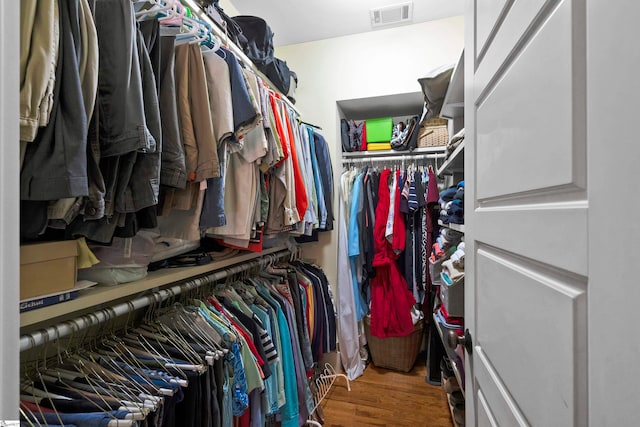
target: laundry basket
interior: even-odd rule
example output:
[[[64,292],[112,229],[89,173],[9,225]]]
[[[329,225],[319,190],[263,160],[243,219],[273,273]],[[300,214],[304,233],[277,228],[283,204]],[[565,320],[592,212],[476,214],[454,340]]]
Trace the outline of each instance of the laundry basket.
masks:
[[[417,147],[425,147],[446,146],[449,140],[447,124],[447,120],[439,117],[434,117],[420,124]]]
[[[372,335],[370,331],[370,316],[366,316],[364,319],[365,332],[372,361],[375,366],[405,372],[409,372],[413,368],[419,352],[423,335],[423,322],[419,321],[414,327],[414,330],[408,335],[401,337],[395,337],[379,338]]]

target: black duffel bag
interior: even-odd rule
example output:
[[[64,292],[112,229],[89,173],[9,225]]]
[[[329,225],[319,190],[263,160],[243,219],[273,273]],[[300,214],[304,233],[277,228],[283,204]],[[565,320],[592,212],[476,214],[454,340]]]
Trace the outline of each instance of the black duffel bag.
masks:
[[[264,19],[254,16],[248,16],[242,15],[231,18],[241,29],[243,34],[247,40],[245,44],[240,46],[251,61],[258,66],[267,62],[274,58],[273,32]]]

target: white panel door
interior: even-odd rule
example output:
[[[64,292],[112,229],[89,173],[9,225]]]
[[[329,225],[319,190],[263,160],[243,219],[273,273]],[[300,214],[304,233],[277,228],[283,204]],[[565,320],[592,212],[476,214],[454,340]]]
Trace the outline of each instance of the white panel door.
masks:
[[[589,220],[589,304],[588,311],[589,323],[588,350],[589,370],[589,426],[626,426],[639,425],[638,408],[640,401],[640,334],[637,329],[640,322],[640,198],[635,188],[640,181],[640,145],[638,141],[638,126],[640,115],[640,50],[637,45],[640,35],[640,3],[636,0],[589,0],[587,4],[587,105]],[[630,195],[628,184],[633,187]]]
[[[19,267],[19,100],[20,78],[19,74],[20,52],[20,2],[0,2],[0,92],[1,96],[0,101],[0,280],[0,370],[0,420],[17,420],[19,415],[18,406],[19,400]]]
[[[587,347],[588,329],[588,201],[586,101],[586,2],[577,0],[547,1],[539,0],[487,2],[469,0],[466,17],[465,118],[466,127],[465,162],[466,200],[465,206],[467,267],[465,319],[473,340],[472,354],[467,359],[467,425],[485,425],[586,426],[588,421]]]

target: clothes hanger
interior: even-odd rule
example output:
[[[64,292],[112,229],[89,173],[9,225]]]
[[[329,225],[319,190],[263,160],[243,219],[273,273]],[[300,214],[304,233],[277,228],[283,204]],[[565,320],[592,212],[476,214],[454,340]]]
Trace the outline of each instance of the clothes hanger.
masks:
[[[167,311],[153,321],[149,320],[143,325],[141,327],[152,331],[156,334],[167,337],[170,343],[176,350],[180,351],[185,355],[184,359],[191,359],[191,349],[184,339],[184,337],[175,332],[172,328],[168,327],[164,322],[164,320],[167,316],[171,317],[171,311]],[[169,320],[167,324],[171,325],[173,320]]]
[[[58,383],[70,389],[74,389],[76,393],[86,396],[87,393],[74,388],[69,384],[64,381],[61,369],[49,369],[44,372],[40,371],[40,382],[43,388],[47,391],[47,384],[54,384]],[[105,406],[105,408],[111,408],[112,406],[106,401],[106,397],[101,393],[94,393],[92,397],[101,399]],[[57,358],[59,363],[64,363],[63,354],[60,347],[59,340],[57,343]],[[66,376],[75,380],[78,375],[82,375],[81,371],[76,370],[76,372],[69,372]],[[84,378],[86,381],[95,392],[97,391],[93,383],[85,373]],[[70,336],[70,342],[72,342],[73,336],[75,329],[72,328],[72,332]],[[105,410],[100,405],[96,403],[96,407],[100,410]],[[64,353],[68,355],[70,349],[68,346]],[[136,419],[144,419],[139,414]],[[114,398],[113,398],[116,404],[119,400],[114,397]],[[53,374],[48,376],[47,372]],[[119,409],[130,409],[122,407]],[[87,399],[92,402],[94,400]],[[146,416],[147,411],[144,416]]]
[[[151,411],[147,409],[132,405],[132,403],[125,400],[101,393],[92,393],[78,388],[74,386],[74,383],[68,383],[61,378],[43,372],[42,379],[51,387],[55,387],[55,389],[62,393],[66,390],[75,392],[74,394],[83,396],[88,401],[95,404],[98,411],[116,410],[132,412],[141,412],[147,415]],[[105,408],[96,403],[96,399],[102,400],[105,405]],[[117,407],[114,405],[121,405]]]
[[[211,302],[215,297],[211,295],[201,300],[196,301],[199,313],[204,320],[222,336],[225,343],[225,348],[232,343],[239,340],[237,332],[233,326],[229,321]],[[226,354],[229,349],[223,350]]]
[[[21,395],[20,398],[21,400],[35,404],[41,419],[44,421],[44,425],[47,426],[49,425],[40,406],[40,400],[34,397],[25,395]],[[38,425],[42,425],[37,416],[29,409],[25,407],[32,416],[34,421],[38,423]],[[20,407],[21,411],[20,412],[26,417],[31,426],[33,424],[22,410]],[[56,414],[59,418],[57,411]],[[60,425],[64,425],[61,423],[60,421]]]
[[[206,351],[205,358],[210,365],[213,364],[213,361],[218,359],[228,352],[228,349],[222,347],[222,338],[217,331],[203,320],[202,324],[197,323],[194,318],[189,317],[185,319],[185,315],[191,316],[191,313],[181,313],[178,317],[180,321],[177,326],[184,329],[187,333],[195,342],[200,344]],[[201,318],[199,311],[193,313],[194,317]],[[214,340],[215,336],[219,341]]]
[[[138,336],[134,338],[130,337],[125,337],[124,340],[129,343],[135,346],[139,346],[155,360],[158,365],[166,367],[167,363],[175,363],[175,357],[169,355],[161,346],[155,347],[142,336]],[[179,371],[183,374],[183,378],[187,379],[182,370]],[[186,363],[186,361],[184,362],[181,361],[181,363]]]
[[[187,16],[183,16],[182,20],[182,24],[180,28],[180,32],[176,36],[176,45],[185,43],[190,42],[191,39],[199,35],[200,30],[200,26],[193,20]]]
[[[174,7],[175,0],[148,0],[141,2],[136,2],[136,4],[145,3],[149,4],[151,6],[147,9],[142,9],[135,13],[136,20],[143,20],[147,18],[151,14],[156,14],[151,18],[155,18],[158,13],[168,11]]]
[[[111,370],[107,370],[108,373],[115,375],[117,380],[126,387],[131,387],[135,390],[143,394],[147,394],[151,393],[158,395],[159,389],[144,373],[143,367],[137,363],[136,357],[132,355],[129,349],[115,333],[115,329],[113,323],[109,333],[102,334],[106,337],[102,340],[102,344],[107,346],[118,355],[120,359],[126,360],[128,365],[136,367],[139,370],[137,374],[145,383],[140,383],[130,378],[129,374],[113,361],[105,358],[98,351],[94,358],[93,353],[88,353],[88,357],[96,369],[107,369],[100,361],[107,364]],[[130,318],[128,315],[124,326],[125,334],[128,327]],[[111,312],[110,317],[115,320],[117,316],[115,312]],[[110,348],[109,344],[114,344]],[[129,316],[132,312],[133,311],[129,311]]]
[[[85,375],[85,381],[90,384],[93,391],[99,394],[96,387],[106,388],[108,393],[117,398],[124,399],[131,402],[135,402],[141,399],[137,405],[141,408],[148,402],[145,401],[153,402],[153,408],[156,409],[159,398],[150,394],[153,393],[158,394],[156,388],[152,386],[146,388],[125,376],[110,370],[98,363],[92,353],[83,352],[85,358],[80,354],[75,354],[70,357],[69,363],[79,371]],[[121,356],[116,353],[116,357]],[[137,397],[135,393],[138,393]]]
[[[230,316],[228,312],[214,295],[210,295],[203,303],[204,307],[203,309],[207,314],[209,316],[217,322],[219,327],[223,329],[223,336],[227,334],[226,338],[231,342],[235,342],[240,340],[240,334],[229,318]]]
[[[225,352],[229,350],[224,347],[224,342],[222,336],[210,325],[203,318],[197,307],[193,306],[188,307],[182,306],[181,310],[178,314],[183,323],[182,324],[194,333],[205,343],[217,352],[220,351]],[[194,321],[190,322],[190,321],[192,316]]]
[[[186,360],[193,364],[202,364],[203,360],[202,356],[196,352],[190,343],[188,338],[195,339],[199,338],[199,332],[194,325],[193,319],[189,318],[190,313],[185,309],[184,305],[180,303],[176,303],[171,306],[170,310],[165,313],[159,320],[163,325],[175,335],[180,336],[179,345],[176,349],[182,352],[185,356]]]
[[[161,317],[159,317],[156,326],[162,328],[165,333],[170,334],[174,337],[175,341],[171,341],[173,346],[179,345],[176,348],[183,352],[188,356],[185,361],[181,361],[177,363],[173,360],[166,361],[163,366],[167,368],[179,369],[187,371],[203,372],[207,370],[202,363],[202,360],[198,354],[193,351],[193,350],[182,336],[175,331],[163,324],[161,319],[167,316],[166,314]]]
[[[56,417],[60,423],[60,425],[64,425],[64,423],[63,423],[59,413],[52,401],[51,402],[52,405],[51,405]],[[36,403],[41,414],[42,414],[42,410],[40,409],[40,405],[37,403]],[[42,375],[40,371],[38,371],[38,375],[40,378],[41,380],[42,376]],[[44,390],[47,394],[48,392],[48,391],[45,385]],[[45,419],[45,422],[48,426],[48,422],[47,424]]]
[[[21,416],[20,418],[25,420],[29,425],[31,427],[37,427],[33,423],[29,417],[24,411],[25,410],[29,412],[34,418],[35,420],[35,416],[33,413],[29,408],[25,407],[23,411],[23,406],[21,403],[19,407],[19,412]]]
[[[128,364],[139,378],[142,380],[141,386],[145,385],[153,390],[155,394],[173,395],[173,390],[165,389],[153,383],[151,379],[146,373],[144,369],[140,366],[131,366],[131,364]],[[125,368],[117,364],[114,360],[101,357],[101,360],[117,373],[125,378],[129,378],[130,374],[126,370]],[[135,379],[133,382],[136,383]],[[127,356],[125,353],[125,357]]]
[[[134,404],[125,400],[117,398],[109,394],[105,394],[101,392],[97,393],[91,393],[77,388],[72,385],[67,383],[60,378],[46,374],[42,374],[42,380],[44,383],[54,387],[64,393],[65,390],[72,391],[76,397],[79,395],[88,402],[95,406],[97,412],[105,412],[113,410],[125,411],[133,414],[137,414],[135,419],[140,420],[147,416],[150,410],[141,408],[139,401]],[[100,400],[104,406],[100,405],[96,400]]]
[[[221,45],[219,41],[213,34],[213,28],[208,22],[200,20],[193,18],[189,18],[198,25],[200,34],[199,37],[194,38],[190,43],[199,43],[207,47],[214,52],[220,49]]]
[[[28,383],[29,387],[26,387],[31,391],[30,395],[21,395],[21,399],[35,404],[42,419],[48,427],[48,423],[40,405],[42,398],[49,398],[55,394],[49,393],[45,386],[43,386],[44,390],[41,397],[36,396],[35,391],[36,393],[35,381],[29,378]],[[42,364],[42,368],[40,365],[40,360],[38,357],[36,360],[35,372],[36,378],[41,379],[42,371],[47,369],[47,350],[49,342],[49,335],[47,331],[44,342]],[[60,425],[63,425],[62,421],[53,401],[51,401],[51,406]],[[34,413],[34,421],[40,423]],[[56,336],[58,336],[57,325],[55,328]],[[20,387],[24,390],[24,386]]]
[[[183,350],[182,342],[170,329],[166,328],[157,320],[148,320],[136,328],[136,331],[147,338],[155,340],[157,343],[170,345],[179,350]]]
[[[22,382],[20,388],[21,392],[25,393],[29,393],[32,397],[39,398],[45,398],[65,400],[74,400],[66,396],[61,395],[53,393],[49,393],[36,387],[34,382],[30,384]]]
[[[165,16],[158,16],[157,19],[160,23],[165,23],[170,20],[175,20],[181,23],[183,18],[186,13],[186,9],[179,0],[172,0],[174,4],[171,8],[165,11]]]
[[[135,406],[143,407],[143,403],[137,402],[139,397],[134,394],[135,392],[133,387],[129,387],[120,383],[114,373],[108,376],[104,368],[97,369],[82,358],[77,355],[73,355],[70,359],[65,361],[66,366],[75,367],[78,372],[84,375],[83,382],[89,386],[95,394],[101,395],[105,393],[115,398],[129,402],[136,402]],[[61,376],[64,373],[62,369],[58,368]]]

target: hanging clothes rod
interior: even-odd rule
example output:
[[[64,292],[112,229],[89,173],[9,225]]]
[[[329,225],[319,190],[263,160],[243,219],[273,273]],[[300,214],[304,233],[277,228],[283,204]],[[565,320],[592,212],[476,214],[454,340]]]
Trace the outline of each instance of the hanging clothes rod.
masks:
[[[262,73],[246,55],[240,47],[229,41],[226,32],[217,25],[201,8],[194,0],[181,0],[183,4],[188,5],[190,8],[192,13],[197,16],[197,19],[201,20],[211,25],[214,33],[220,39],[221,43],[236,55],[241,62],[268,83],[271,88],[277,92],[280,93],[280,92],[267,76]],[[285,102],[300,116],[300,113],[295,106],[286,96],[286,94],[282,94],[281,99]]]
[[[308,122],[300,120],[298,120],[300,124],[303,124],[314,128],[319,130],[323,130],[321,129],[323,128],[317,125],[312,124]]]
[[[20,336],[20,352],[28,350],[56,339],[62,338],[122,316],[148,306],[159,303],[175,296],[248,270],[255,267],[262,267],[278,260],[289,257],[293,254],[288,248],[284,250],[253,260],[217,271],[205,276],[190,280],[175,286],[157,291],[145,296],[93,312],[25,335]]]
[[[429,159],[443,159],[447,156],[443,153],[438,153],[436,154],[428,154],[406,155],[399,156],[397,155],[377,156],[367,157],[353,157],[343,158],[342,161],[343,164],[348,164],[382,162],[393,163],[402,162],[412,162],[420,160]]]

